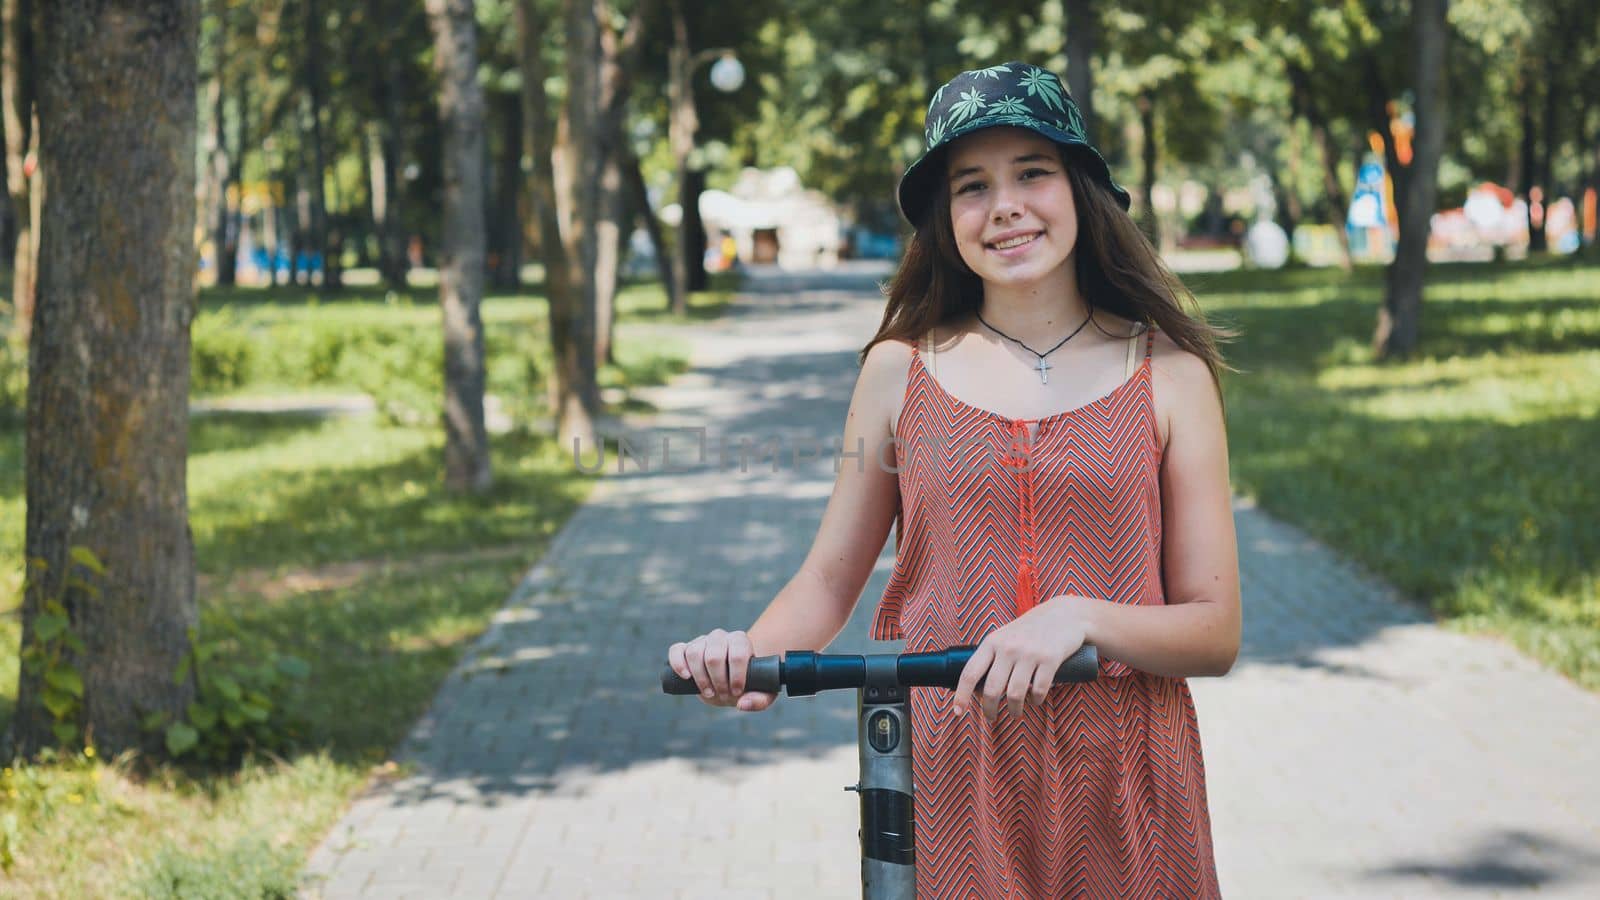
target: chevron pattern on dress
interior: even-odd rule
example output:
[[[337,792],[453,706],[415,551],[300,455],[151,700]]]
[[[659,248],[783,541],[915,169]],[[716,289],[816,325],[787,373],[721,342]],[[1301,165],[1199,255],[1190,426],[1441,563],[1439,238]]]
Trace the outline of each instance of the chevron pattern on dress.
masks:
[[[1045,707],[1016,718],[1003,710],[992,723],[978,714],[954,715],[948,691],[914,688],[910,700],[915,756],[918,897],[940,898],[1205,898],[1218,896],[1197,717],[1186,680],[1155,676],[1103,658],[1099,681],[1053,688]],[[1030,555],[1038,602],[1068,592],[1124,603],[1162,604],[1160,458],[1150,367],[1153,334],[1147,338],[1145,360],[1126,382],[1092,403],[1040,419],[1023,472],[1015,457],[1019,421],[965,403],[944,391],[927,370],[915,345],[898,427],[902,519],[895,566],[874,616],[872,638],[905,641],[908,652],[972,643],[1019,614],[1016,595],[1023,555]]]

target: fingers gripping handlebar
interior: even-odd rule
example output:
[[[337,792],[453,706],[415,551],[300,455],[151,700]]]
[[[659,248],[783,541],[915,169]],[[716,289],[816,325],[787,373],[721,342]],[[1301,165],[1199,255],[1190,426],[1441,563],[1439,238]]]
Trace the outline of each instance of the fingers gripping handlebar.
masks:
[[[752,658],[748,665],[745,690],[751,692],[778,693],[781,687],[790,696],[808,696],[820,691],[862,687],[867,681],[868,657],[862,655],[820,654],[808,651],[790,651],[784,657],[772,656]],[[898,683],[902,687],[941,687],[954,690],[964,668],[975,650],[974,646],[959,646],[940,651],[878,655],[894,659]],[[1054,680],[1056,684],[1094,681],[1098,671],[1098,653],[1092,645],[1084,645],[1060,666]],[[700,692],[693,680],[680,677],[666,665],[661,674],[662,691],[671,695],[694,695]]]

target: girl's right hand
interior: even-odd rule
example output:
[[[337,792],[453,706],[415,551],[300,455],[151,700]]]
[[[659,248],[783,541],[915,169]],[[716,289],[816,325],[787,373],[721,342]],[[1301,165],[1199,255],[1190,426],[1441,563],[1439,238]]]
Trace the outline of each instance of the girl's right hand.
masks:
[[[672,644],[668,653],[668,664],[680,677],[693,680],[699,689],[702,702],[715,706],[735,706],[742,711],[759,711],[768,708],[776,700],[776,693],[745,692],[745,679],[750,659],[754,656],[752,644],[746,632],[717,629],[688,641]]]

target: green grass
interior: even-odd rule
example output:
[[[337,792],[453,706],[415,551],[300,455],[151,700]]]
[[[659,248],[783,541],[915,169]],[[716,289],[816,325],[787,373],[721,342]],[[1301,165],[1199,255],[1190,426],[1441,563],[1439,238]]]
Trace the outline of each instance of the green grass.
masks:
[[[1368,269],[1346,278],[1334,272],[1234,273],[1190,279],[1208,310],[1243,331],[1228,356],[1243,372],[1225,379],[1235,487],[1281,518],[1292,521],[1388,580],[1456,628],[1501,635],[1590,689],[1600,688],[1600,521],[1594,512],[1600,477],[1594,449],[1600,445],[1600,266],[1550,261],[1538,264],[1433,267],[1419,353],[1410,360],[1376,365],[1369,344],[1382,292],[1382,272]]]
[[[257,653],[289,653],[314,663],[294,710],[306,731],[298,753],[250,760],[238,771],[206,773],[132,759],[66,758],[0,770],[0,896],[97,897],[291,896],[308,851],[387,755],[430,700],[440,682],[589,490],[594,479],[580,475],[550,437],[524,429],[491,438],[496,486],[487,497],[454,497],[441,488],[442,438],[437,427],[392,425],[375,418],[223,413],[193,418],[190,433],[190,518],[196,544],[203,633],[241,635],[240,644]],[[24,523],[22,435],[13,429],[0,431],[0,732],[12,718],[16,697],[19,592]],[[289,327],[393,327],[398,320],[437,334],[438,308],[360,294],[310,304],[234,291],[227,306],[277,318]],[[624,391],[614,408],[638,408],[625,388],[659,382],[684,369],[684,340],[630,340],[624,332],[603,381]],[[492,298],[484,309],[487,329],[544,329],[543,301],[533,294]],[[654,315],[660,291],[634,286],[619,305],[619,323],[675,320]],[[695,315],[714,314],[728,297],[716,294],[695,297]],[[213,315],[223,305],[207,291],[201,315]]]

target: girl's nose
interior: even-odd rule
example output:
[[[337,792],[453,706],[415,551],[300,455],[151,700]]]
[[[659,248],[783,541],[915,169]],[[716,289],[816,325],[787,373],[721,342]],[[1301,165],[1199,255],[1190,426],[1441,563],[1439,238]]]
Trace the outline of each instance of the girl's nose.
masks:
[[[1021,211],[1020,201],[1012,189],[1001,187],[995,189],[992,195],[993,205],[991,210],[992,220],[997,223],[1018,217]]]

